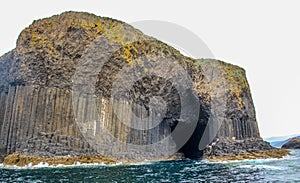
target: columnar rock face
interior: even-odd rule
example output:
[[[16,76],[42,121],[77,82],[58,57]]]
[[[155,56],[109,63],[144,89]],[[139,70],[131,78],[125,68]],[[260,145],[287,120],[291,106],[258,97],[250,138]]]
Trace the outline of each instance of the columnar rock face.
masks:
[[[187,128],[185,132],[191,134],[182,147],[176,148],[187,156],[201,156],[201,149],[206,148],[205,153],[212,155],[223,152],[236,154],[240,150],[232,150],[225,147],[230,145],[234,148],[243,150],[257,151],[271,148],[268,144],[262,141],[260,137],[255,115],[255,110],[245,72],[242,68],[216,60],[187,58],[171,47],[153,38],[147,36],[125,23],[107,18],[98,17],[87,13],[67,12],[53,17],[35,21],[21,33],[15,49],[0,58],[0,151],[4,156],[11,153],[16,152],[41,156],[52,156],[86,154],[101,154],[130,159],[159,158],[166,152],[179,145],[181,137],[171,136],[172,132],[181,124],[189,125],[189,120],[181,120],[182,108],[186,108],[185,113],[188,117],[197,115],[196,126],[192,129]],[[172,82],[172,77],[176,78],[176,82],[192,81],[186,89],[176,87]],[[199,101],[199,109],[193,108],[189,109],[189,104],[194,104],[194,99]],[[86,84],[85,79],[93,81],[93,90]],[[136,125],[141,120],[145,129],[132,127]],[[101,66],[101,71],[94,72],[93,68]],[[181,67],[188,76],[176,74],[181,72]],[[183,96],[192,102],[182,103]],[[165,70],[162,74],[158,75],[156,69]],[[154,124],[156,118],[160,118],[160,123]],[[156,144],[155,148],[143,145]],[[231,144],[245,144],[238,147]],[[163,65],[154,65],[161,61]],[[111,51],[110,57],[105,56]],[[157,143],[164,140],[164,144]],[[166,57],[168,61],[163,62]]]

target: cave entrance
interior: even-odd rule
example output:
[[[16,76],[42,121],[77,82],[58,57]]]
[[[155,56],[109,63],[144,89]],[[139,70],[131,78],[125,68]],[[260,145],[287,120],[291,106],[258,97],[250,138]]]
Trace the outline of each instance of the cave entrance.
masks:
[[[185,158],[195,159],[199,159],[203,157],[203,150],[200,150],[199,148],[199,144],[204,131],[206,126],[199,123],[197,123],[197,126],[194,131],[192,135],[186,143],[180,148],[178,152],[183,154]],[[175,142],[176,144],[176,141]]]
[[[205,129],[206,128],[207,114],[201,109],[200,104],[201,99],[193,93],[193,89],[187,89],[181,95],[184,95],[184,102],[181,99],[180,93],[172,83],[172,82],[156,75],[153,75],[149,77],[145,77],[138,81],[133,85],[134,91],[133,100],[134,102],[144,106],[149,113],[149,109],[156,111],[155,113],[160,113],[165,114],[165,117],[158,126],[161,130],[162,133],[158,134],[161,138],[158,139],[161,140],[166,136],[171,134],[176,145],[179,149],[178,152],[183,154],[187,158],[194,159],[203,158],[203,151],[198,148]],[[154,109],[152,106],[150,101],[154,100]],[[138,111],[135,111],[136,116],[141,116]],[[163,106],[165,106],[165,112],[162,112]],[[176,129],[176,133],[172,132]]]
[[[178,152],[183,154],[186,158],[194,159],[198,159],[203,157],[204,152],[203,148],[202,150],[199,149],[199,145],[202,138],[207,125],[208,117],[207,113],[204,111],[202,107],[200,107],[199,115],[196,126],[195,127],[194,125],[192,130],[189,125],[185,125],[184,123],[178,128],[183,128],[181,129],[180,129],[183,136],[187,133],[191,134],[187,141],[183,143],[182,139],[183,139],[181,134],[179,134],[175,136],[173,134],[173,138],[178,148],[179,147],[180,147],[178,151]],[[174,125],[176,126],[171,126],[171,131],[178,127],[178,124]]]

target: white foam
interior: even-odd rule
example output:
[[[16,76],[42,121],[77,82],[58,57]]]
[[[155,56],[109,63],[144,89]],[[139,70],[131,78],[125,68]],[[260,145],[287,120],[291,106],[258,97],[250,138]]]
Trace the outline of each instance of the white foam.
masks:
[[[277,170],[283,170],[286,168],[281,167],[266,165],[256,165],[257,168],[264,169]]]
[[[259,165],[251,164],[253,165],[249,164],[245,164],[247,165],[240,165],[236,168],[241,168],[254,169],[258,169],[256,168],[261,169],[277,170],[284,170],[284,168],[282,167],[267,165]]]
[[[67,168],[78,167],[82,167],[101,166],[109,166],[109,167],[113,166],[132,165],[148,165],[153,164],[160,161],[149,160],[145,159],[144,161],[140,162],[124,164],[123,162],[118,162],[114,164],[96,163],[85,163],[75,162],[74,164],[70,165],[59,164],[54,166],[55,165],[49,165],[48,163],[42,162],[37,165],[32,165],[32,163],[27,164],[29,165],[22,166],[18,166],[14,165],[10,166],[11,165],[6,165],[0,164],[0,168],[13,169],[29,169],[48,168]],[[167,159],[166,161],[168,161]]]
[[[235,160],[221,161],[211,162],[208,160],[205,160],[205,162],[207,161],[207,163],[225,164],[232,163],[241,163],[245,162],[248,163],[246,162],[253,163],[264,163],[274,161],[279,161],[291,159],[297,158],[296,157],[292,155],[288,155],[281,158],[269,158],[263,159],[259,158],[255,159],[251,159]]]
[[[218,163],[219,162],[214,162],[210,161],[207,159],[200,159],[202,160],[197,160],[195,163],[195,165],[206,164],[214,163]]]
[[[252,165],[240,165],[236,168],[248,168],[246,169],[254,168],[256,166]]]
[[[116,164],[112,164],[96,163],[85,163],[75,162],[74,164],[70,165],[65,165],[61,164],[55,165],[49,165],[48,163],[44,162],[40,162],[40,163],[36,165],[32,165],[32,163],[27,164],[29,165],[22,166],[18,166],[14,165],[10,166],[11,165],[6,165],[0,164],[0,168],[11,169],[31,169],[48,168],[67,168],[80,167],[84,167],[101,166],[119,166],[124,164],[121,162],[117,162]]]
[[[40,163],[34,166],[37,168],[44,168],[49,167],[49,164],[44,162],[40,162]],[[30,164],[30,163],[29,162],[29,164]],[[32,166],[32,163],[31,164]]]
[[[141,165],[149,165],[160,161],[152,161],[145,159],[144,161],[140,162],[133,163],[129,163],[129,165],[138,165],[136,166]]]

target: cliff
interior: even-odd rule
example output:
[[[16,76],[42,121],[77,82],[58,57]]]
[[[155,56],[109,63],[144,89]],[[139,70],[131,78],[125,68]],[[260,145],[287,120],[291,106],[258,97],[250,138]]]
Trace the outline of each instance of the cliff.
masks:
[[[48,157],[70,155],[103,155],[112,156],[118,159],[159,159],[181,151],[186,157],[200,157],[204,153],[211,156],[218,155],[231,155],[249,152],[257,152],[272,149],[270,145],[260,138],[252,98],[244,69],[221,61],[210,59],[194,59],[186,57],[170,46],[146,35],[126,23],[108,18],[99,17],[89,13],[67,12],[59,15],[35,21],[20,34],[16,48],[0,58],[0,149],[3,156],[17,152],[23,154]]]

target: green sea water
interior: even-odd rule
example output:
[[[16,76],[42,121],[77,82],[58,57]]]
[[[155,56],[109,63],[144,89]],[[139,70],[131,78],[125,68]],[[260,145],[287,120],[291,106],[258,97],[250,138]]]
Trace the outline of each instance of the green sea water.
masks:
[[[140,164],[128,165],[81,165],[69,167],[31,167],[21,168],[0,166],[0,182],[75,182],[124,182],[128,183],[135,182],[217,182],[300,182],[300,150],[292,150],[293,155],[280,159],[252,160],[237,161],[218,163],[213,163],[202,160],[180,160],[160,162],[152,162],[146,161]]]

